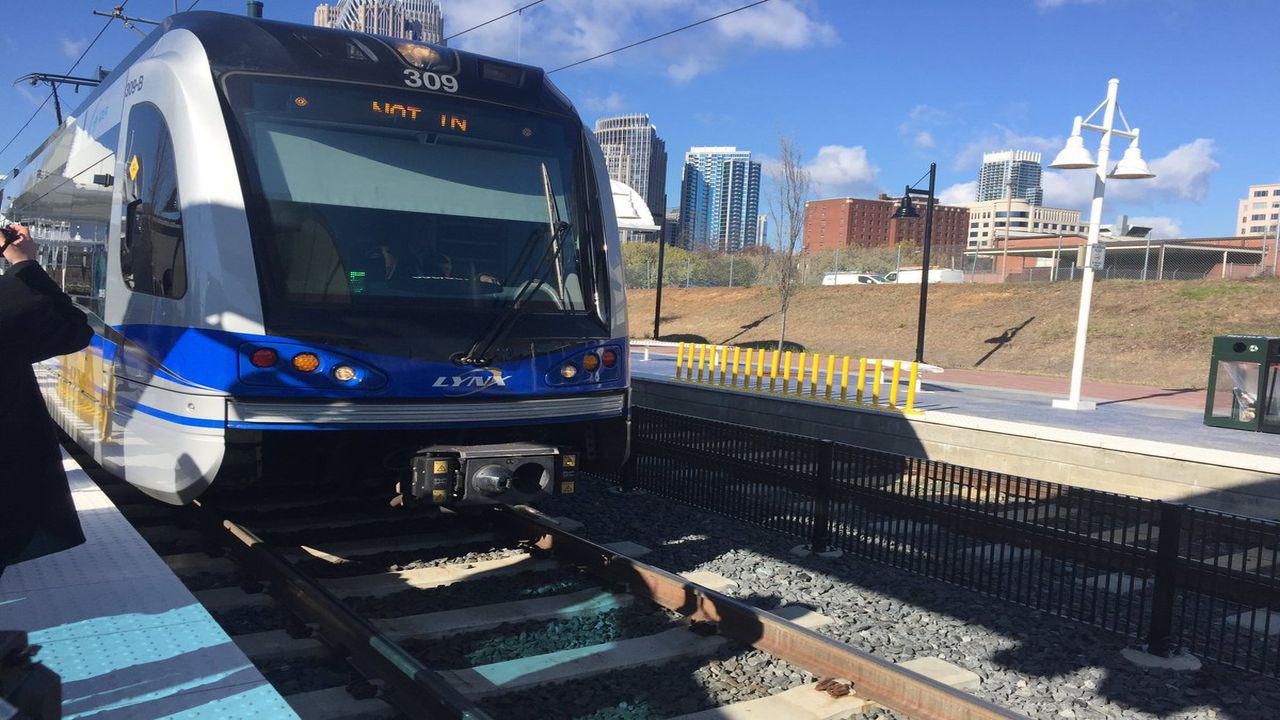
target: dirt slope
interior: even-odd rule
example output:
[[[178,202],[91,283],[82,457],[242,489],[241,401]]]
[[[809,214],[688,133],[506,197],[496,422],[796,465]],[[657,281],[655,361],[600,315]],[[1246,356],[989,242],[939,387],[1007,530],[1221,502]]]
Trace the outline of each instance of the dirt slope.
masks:
[[[1094,289],[1085,366],[1086,378],[1176,388],[1202,388],[1206,383],[1211,337],[1224,334],[1280,334],[1280,280],[1245,281],[1098,282]],[[1043,375],[1069,376],[1080,296],[1078,282],[1001,285],[965,284],[929,286],[924,361],[950,368],[973,368]],[[787,338],[818,352],[907,359],[914,357],[919,285],[808,287],[797,293],[789,314]],[[697,335],[719,344],[778,339],[777,296],[771,288],[664,289],[661,335]],[[654,291],[632,289],[628,294],[632,337],[652,337]]]

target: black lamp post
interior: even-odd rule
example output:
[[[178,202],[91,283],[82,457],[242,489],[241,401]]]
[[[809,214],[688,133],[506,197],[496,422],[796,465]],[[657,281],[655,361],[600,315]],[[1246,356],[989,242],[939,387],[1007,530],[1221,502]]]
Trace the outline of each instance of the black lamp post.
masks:
[[[895,219],[911,219],[919,217],[910,196],[914,194],[927,196],[923,242],[923,265],[919,303],[915,357],[916,363],[923,363],[923,359],[930,263],[931,239],[936,171],[936,163],[931,163],[929,167],[927,191],[917,189],[911,186],[906,187],[900,205],[891,217]]]

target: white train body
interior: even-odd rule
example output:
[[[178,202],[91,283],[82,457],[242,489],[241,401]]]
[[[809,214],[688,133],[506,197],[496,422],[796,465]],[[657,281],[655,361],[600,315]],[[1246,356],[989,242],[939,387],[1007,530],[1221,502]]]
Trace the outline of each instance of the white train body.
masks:
[[[0,211],[33,227],[46,269],[89,312],[98,332],[90,348],[45,367],[46,395],[56,419],[108,470],[165,502],[186,503],[213,485],[240,485],[303,455],[324,458],[339,451],[374,463],[430,446],[467,447],[522,443],[610,467],[625,457],[629,393],[626,311],[616,227],[603,159],[573,109],[538,70],[446,49],[352,33],[201,12],[173,16],[147,38],[6,182]],[[458,486],[444,502],[478,499],[473,490]],[[445,271],[422,267],[442,257]]]

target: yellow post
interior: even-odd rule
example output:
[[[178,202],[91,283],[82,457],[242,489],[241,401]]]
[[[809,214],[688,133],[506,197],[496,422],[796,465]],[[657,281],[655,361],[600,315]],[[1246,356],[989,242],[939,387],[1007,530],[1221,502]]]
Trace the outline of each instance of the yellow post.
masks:
[[[821,354],[815,353],[812,360],[812,364],[810,388],[810,393],[811,397],[816,397],[817,395],[819,383],[819,367]]]
[[[678,345],[676,363],[676,370],[675,375],[676,379],[679,379],[682,373],[683,368],[685,343],[681,341]]]
[[[917,380],[918,380],[918,363],[913,361],[910,368],[909,383],[907,393],[906,406],[905,410],[911,413],[914,409],[914,404]]]
[[[842,363],[840,390],[840,398],[842,401],[847,400],[848,378],[850,362],[850,358],[844,355]]]
[[[702,343],[699,347],[698,356],[697,381],[702,382],[705,366],[707,345]]]
[[[770,391],[774,391],[776,388],[777,375],[779,359],[779,352],[775,350],[770,353],[770,369],[769,373],[770,377]]]
[[[872,403],[879,405],[881,385],[883,380],[882,363],[882,359],[875,359],[872,395]]]
[[[745,359],[743,370],[743,385],[744,389],[750,389],[750,379],[753,356],[754,352],[752,348],[746,348]]]
[[[733,351],[732,370],[732,380],[731,384],[736,387],[738,377],[739,359],[739,355],[741,348],[735,346]]]
[[[829,401],[832,397],[832,393],[834,374],[835,355],[829,355],[826,370],[826,397]]]
[[[896,407],[900,377],[900,361],[894,360],[893,367],[889,403],[890,407]]]
[[[719,384],[723,385],[726,379],[727,371],[728,348],[726,347],[721,348],[720,361],[720,373]]]
[[[796,391],[797,395],[802,394],[803,390],[806,367],[806,353],[802,352],[798,355],[797,382],[797,387]]]
[[[765,351],[762,347],[759,351],[757,355],[756,380],[756,389],[761,390],[763,386],[763,379],[765,363]]]
[[[783,362],[783,382],[782,391],[785,395],[789,388],[791,357],[791,352],[785,350]]]
[[[856,402],[861,404],[864,400],[864,393],[866,381],[867,359],[863,356],[859,362],[859,368],[856,395]]]

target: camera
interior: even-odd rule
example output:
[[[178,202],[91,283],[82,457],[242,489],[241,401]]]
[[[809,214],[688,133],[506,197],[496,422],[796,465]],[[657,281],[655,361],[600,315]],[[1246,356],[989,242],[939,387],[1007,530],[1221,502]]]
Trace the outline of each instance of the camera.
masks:
[[[8,218],[0,213],[0,236],[2,236],[2,240],[0,240],[0,250],[12,243],[17,241],[21,237],[18,231],[13,227]]]

